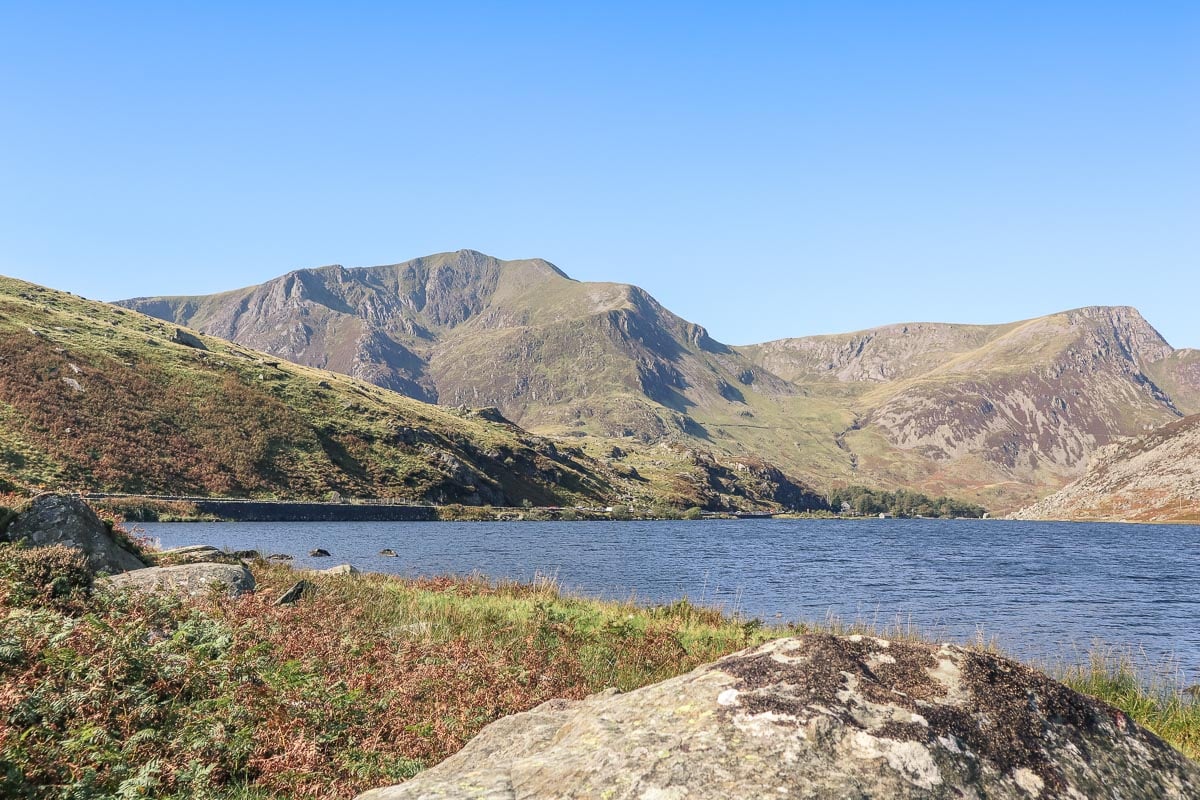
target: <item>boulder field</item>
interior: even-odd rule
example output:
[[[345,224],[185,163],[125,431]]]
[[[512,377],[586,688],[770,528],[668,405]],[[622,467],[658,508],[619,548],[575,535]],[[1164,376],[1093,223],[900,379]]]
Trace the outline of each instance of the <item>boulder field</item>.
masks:
[[[811,634],[775,641],[737,653],[682,676],[624,694],[611,690],[580,701],[556,700],[490,724],[458,754],[403,784],[362,793],[356,800],[600,798],[607,800],[723,800],[727,798],[932,798],[988,800],[1070,798],[1074,800],[1154,798],[1162,800],[1200,797],[1200,767],[1109,705],[1077,693],[1037,671],[994,654],[954,646],[892,641],[869,637]]]

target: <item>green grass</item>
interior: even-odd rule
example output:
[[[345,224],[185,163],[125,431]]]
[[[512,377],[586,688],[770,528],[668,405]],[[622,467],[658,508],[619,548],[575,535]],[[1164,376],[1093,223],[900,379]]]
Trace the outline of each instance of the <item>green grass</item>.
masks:
[[[1169,664],[1164,668],[1146,668],[1132,653],[1096,645],[1079,663],[1061,664],[1051,668],[1050,672],[1077,691],[1100,698],[1123,711],[1136,721],[1176,747],[1193,759],[1200,759],[1200,703],[1195,693],[1181,684],[1176,670]]]

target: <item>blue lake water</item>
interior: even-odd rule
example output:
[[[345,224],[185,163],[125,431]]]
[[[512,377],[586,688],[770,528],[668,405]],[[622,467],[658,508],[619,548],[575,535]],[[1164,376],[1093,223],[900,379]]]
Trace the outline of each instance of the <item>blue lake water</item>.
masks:
[[[963,641],[982,633],[1016,656],[1044,661],[1075,660],[1096,641],[1140,653],[1150,667],[1173,659],[1186,681],[1200,680],[1200,527],[958,520],[868,520],[773,520],[678,522],[364,523],[240,523],[144,524],[145,533],[167,547],[197,543],[294,555],[296,565],[324,567],[347,562],[363,570],[410,576],[481,573],[496,579],[532,580],[537,575],[553,576],[565,588],[591,596],[659,603],[685,598],[769,622],[820,621],[830,615],[888,625],[900,620],[938,638]],[[307,553],[318,546],[331,551],[333,558],[308,558]],[[378,556],[382,548],[395,549],[398,559]]]

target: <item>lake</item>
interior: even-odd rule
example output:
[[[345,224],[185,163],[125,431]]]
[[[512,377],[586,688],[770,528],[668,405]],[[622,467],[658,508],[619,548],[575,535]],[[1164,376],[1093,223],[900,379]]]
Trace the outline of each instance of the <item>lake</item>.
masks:
[[[1189,683],[1200,679],[1200,526],[1178,526],[954,520],[767,520],[668,522],[371,523],[228,523],[142,524],[146,534],[168,547],[197,543],[294,555],[296,566],[326,567],[347,562],[362,570],[410,576],[471,573],[527,581],[538,575],[554,576],[564,588],[590,596],[660,603],[684,598],[773,623],[824,620],[828,615],[880,624],[911,623],[928,636],[961,641],[984,635],[1018,657],[1042,661],[1075,660],[1096,641],[1133,650],[1156,668],[1173,659]],[[333,558],[308,558],[316,546],[331,551]],[[377,555],[385,547],[397,551],[397,559]]]

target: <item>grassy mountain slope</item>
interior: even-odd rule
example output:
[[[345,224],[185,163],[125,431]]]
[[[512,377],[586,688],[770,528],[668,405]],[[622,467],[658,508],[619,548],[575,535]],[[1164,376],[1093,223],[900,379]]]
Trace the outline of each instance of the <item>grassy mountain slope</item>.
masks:
[[[1015,508],[1080,476],[1091,452],[1114,439],[1165,424],[1200,402],[1200,362],[1170,347],[1132,308],[1088,308],[1000,326],[908,323],[849,334],[785,340],[736,349],[711,340],[704,328],[677,317],[636,286],[573,281],[544,260],[503,262],[469,250],[386,266],[355,269],[332,267],[294,272],[256,287],[208,297],[142,298],[125,305],[303,363],[324,366],[447,405],[491,405],[532,431],[597,443],[616,437],[644,443],[675,442],[737,457],[752,452],[825,489],[857,482],[971,497],[998,511]]]
[[[578,446],[561,446],[507,422],[497,411],[433,406],[353,378],[284,361],[220,339],[202,338],[147,316],[12,279],[0,280],[0,487],[80,488],[116,491],[317,498],[335,490],[343,495],[502,505],[528,500],[539,505],[632,503],[643,506],[661,502],[722,508],[820,505],[820,500],[766,464],[754,474],[736,474],[716,460],[672,452],[648,465],[647,475],[590,457]]]
[[[153,492],[317,497],[334,490],[344,494],[471,502],[560,501],[607,498],[614,490],[603,470],[582,456],[558,451],[551,443],[504,424],[418,402],[353,379],[289,364],[217,339],[205,338],[203,350],[175,342],[177,328],[139,314],[11,279],[0,279],[0,466],[11,481],[22,485]]]
[[[1179,410],[1186,415],[1200,413],[1200,350],[1192,349],[1179,349],[1161,359],[1146,366],[1146,373],[1160,388],[1170,396]]]
[[[1200,523],[1200,414],[1181,419],[1147,434],[1110,445],[1099,452],[1082,478],[1013,516],[1022,519],[1048,519],[1171,522]]]

